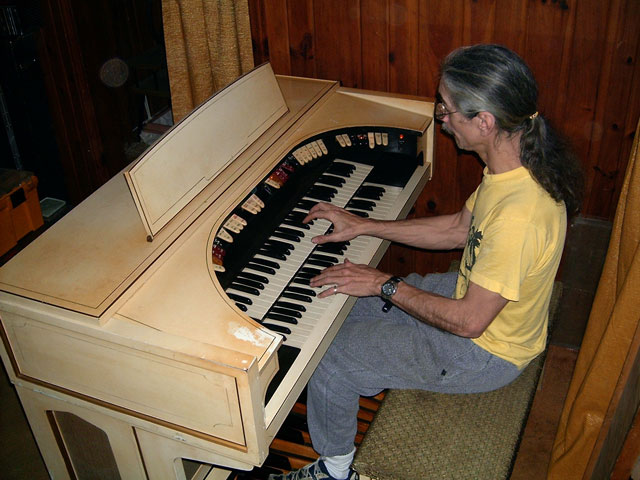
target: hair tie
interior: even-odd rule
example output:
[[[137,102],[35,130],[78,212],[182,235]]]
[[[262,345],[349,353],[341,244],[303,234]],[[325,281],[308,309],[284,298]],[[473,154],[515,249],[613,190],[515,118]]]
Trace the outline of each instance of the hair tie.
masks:
[[[533,120],[538,117],[539,113],[537,110],[536,112],[529,116],[528,118],[531,120]]]

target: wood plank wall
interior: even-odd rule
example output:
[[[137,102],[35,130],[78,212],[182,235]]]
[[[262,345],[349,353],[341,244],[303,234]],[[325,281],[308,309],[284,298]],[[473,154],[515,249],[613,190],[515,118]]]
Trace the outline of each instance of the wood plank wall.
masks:
[[[133,93],[131,85],[135,83],[135,72],[130,70],[130,78],[124,88],[110,88],[100,80],[99,72],[104,62],[115,57],[121,58],[130,64],[143,53],[163,45],[161,7],[160,0],[137,1],[131,0],[40,0],[42,27],[38,34],[38,60],[42,67],[43,77],[57,140],[69,201],[73,205],[79,203],[121,170],[130,160],[125,155],[125,145],[136,141],[133,131],[142,115],[142,97]],[[153,65],[148,65],[144,74],[149,75]]]
[[[255,63],[270,61],[276,73],[340,80],[345,86],[434,97],[437,86],[439,62],[448,52],[459,46],[477,43],[500,43],[518,52],[532,68],[539,85],[539,110],[571,141],[585,168],[587,192],[581,215],[609,219],[613,218],[640,110],[640,1],[634,0],[249,0]],[[438,131],[434,177],[419,197],[414,214],[429,215],[456,212],[481,179],[481,164],[473,156],[458,151],[450,138]],[[444,271],[456,253],[418,255],[415,251],[393,246],[381,267],[399,274],[415,271]]]

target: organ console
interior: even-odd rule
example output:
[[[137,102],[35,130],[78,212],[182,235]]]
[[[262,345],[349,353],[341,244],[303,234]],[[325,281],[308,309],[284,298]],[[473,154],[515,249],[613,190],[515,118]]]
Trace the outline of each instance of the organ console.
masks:
[[[356,299],[339,294],[320,300],[308,280],[323,268],[345,260],[376,265],[388,244],[369,236],[338,244],[314,245],[310,239],[332,227],[322,219],[304,225],[301,221],[314,202],[331,202],[360,215],[393,220],[405,216],[431,175],[433,166],[433,103],[416,98],[340,87],[337,82],[275,75],[266,63],[219,92],[171,129],[144,154],[49,229],[0,269],[1,356],[10,378],[16,388],[48,470],[53,478],[190,478],[189,464],[248,470],[263,463],[272,440]],[[207,478],[224,478],[213,468]],[[200,466],[193,477],[204,478]]]

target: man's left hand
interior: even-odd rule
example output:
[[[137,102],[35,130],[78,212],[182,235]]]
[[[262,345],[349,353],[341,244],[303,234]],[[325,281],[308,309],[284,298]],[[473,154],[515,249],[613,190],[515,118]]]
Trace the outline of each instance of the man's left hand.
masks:
[[[373,296],[379,295],[382,284],[388,280],[391,276],[371,267],[361,264],[355,264],[346,259],[342,264],[335,265],[326,269],[317,276],[311,279],[310,286],[315,287],[320,287],[330,285],[330,288],[320,293],[317,297],[322,298],[339,293],[358,297]]]

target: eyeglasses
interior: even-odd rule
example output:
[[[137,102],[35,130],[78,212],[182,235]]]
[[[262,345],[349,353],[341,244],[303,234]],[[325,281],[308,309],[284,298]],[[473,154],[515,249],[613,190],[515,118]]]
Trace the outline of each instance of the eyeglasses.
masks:
[[[442,120],[445,116],[450,115],[457,112],[458,111],[449,111],[443,102],[438,102],[435,106],[435,110],[434,115],[437,120]]]

